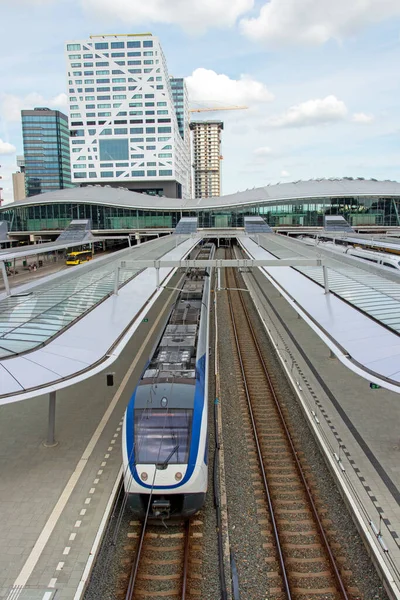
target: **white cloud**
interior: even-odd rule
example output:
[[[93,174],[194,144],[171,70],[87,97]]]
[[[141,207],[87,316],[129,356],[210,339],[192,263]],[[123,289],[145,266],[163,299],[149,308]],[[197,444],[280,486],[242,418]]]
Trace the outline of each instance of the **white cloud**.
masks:
[[[19,122],[21,117],[21,110],[26,109],[32,109],[39,106],[57,109],[64,111],[66,111],[68,107],[67,95],[62,93],[50,99],[46,99],[36,92],[32,92],[24,97],[20,97],[15,95],[4,93],[0,95],[0,113],[3,119],[8,122]]]
[[[363,112],[359,113],[354,113],[352,119],[353,122],[363,124],[369,124],[373,122],[374,120],[374,116],[370,114],[362,113]]]
[[[209,103],[220,103],[227,106],[238,105],[250,105],[272,101],[274,97],[264,84],[254,79],[248,75],[241,75],[239,80],[231,79],[226,74],[218,74],[214,71],[203,68],[197,68],[186,80],[188,88],[190,101],[195,101]]]
[[[285,178],[290,176],[290,173],[286,170],[282,170],[280,175]]]
[[[13,154],[16,152],[16,147],[11,144],[7,142],[4,142],[1,138],[0,140],[0,155],[4,155]]]
[[[270,0],[261,9],[258,17],[252,18],[243,18],[240,24],[242,32],[253,40],[277,43],[302,43],[316,45],[322,44],[331,39],[340,40],[355,33],[363,28],[388,18],[400,16],[400,0],[333,0]]]
[[[68,99],[67,94],[63,93],[61,93],[56,96],[48,101],[50,109],[51,108],[56,108],[65,112],[68,110]]]
[[[344,120],[347,115],[347,108],[343,101],[338,100],[335,96],[331,95],[321,99],[316,99],[307,101],[291,107],[283,114],[268,119],[263,123],[268,127],[302,127]]]
[[[210,27],[226,27],[233,26],[239,17],[253,8],[254,0],[148,0],[82,0],[82,5],[90,16],[96,15],[106,19],[120,18],[125,24],[136,24],[156,22],[179,25],[194,33],[199,33]]]
[[[262,157],[269,156],[272,154],[272,150],[270,147],[266,146],[262,147],[260,147],[256,149],[255,149],[253,153],[258,157]]]
[[[0,174],[2,178],[0,181],[0,187],[3,187],[2,196],[3,200],[13,200],[12,173],[16,171],[15,157],[11,157],[11,155],[1,159]]]

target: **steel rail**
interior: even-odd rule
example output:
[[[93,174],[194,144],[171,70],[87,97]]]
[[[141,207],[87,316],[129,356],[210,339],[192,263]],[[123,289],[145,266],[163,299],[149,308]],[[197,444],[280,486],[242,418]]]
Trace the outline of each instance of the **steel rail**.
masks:
[[[183,572],[182,591],[181,596],[181,600],[186,600],[187,588],[187,583],[189,571],[189,566],[190,544],[190,521],[188,520],[185,524],[185,542],[184,551]]]
[[[144,523],[143,521],[140,537],[138,546],[133,565],[131,571],[127,590],[125,600],[132,600],[134,596],[134,592],[142,551],[144,541],[144,537],[146,532],[148,517],[148,509],[147,511]]]
[[[273,529],[281,572],[286,595],[288,600],[292,599],[288,577],[281,544],[271,495],[263,462],[263,458],[261,448],[258,437],[256,425],[248,387],[242,355],[236,325],[232,302],[231,293],[229,290],[228,297],[229,306],[232,322],[236,346],[243,380],[245,393],[251,421],[252,425],[254,438],[265,490]]]
[[[131,571],[127,590],[125,600],[134,600],[135,589],[139,568],[141,558],[144,544],[144,540],[147,528],[149,511],[148,509],[142,525],[141,533],[134,562]],[[187,594],[187,586],[189,571],[190,539],[190,520],[185,522],[184,550],[183,561],[183,572],[182,581],[181,600],[186,600]],[[150,501],[148,508],[149,510]]]
[[[213,462],[213,485],[214,505],[216,513],[216,525],[218,544],[218,563],[220,587],[221,596],[220,600],[227,600],[228,598],[224,559],[224,546],[221,501],[220,478],[220,454],[221,450],[219,409],[220,387],[218,348],[219,343],[218,330],[218,295],[214,294],[214,329],[215,333],[214,346],[214,363],[215,385],[214,416],[214,428],[215,444]],[[216,272],[213,277],[213,286],[217,288],[216,282],[218,275]]]
[[[257,339],[249,314],[244,302],[242,293],[238,291],[244,314],[248,325],[261,363],[277,410],[289,444],[291,449],[294,460],[308,498],[312,511],[314,517],[318,527],[319,533],[326,551],[340,592],[342,596],[343,600],[350,600],[335,560],[320,518],[309,486],[307,482],[305,474],[299,459],[279,402],[259,345]],[[234,324],[236,343],[238,347],[239,342],[236,327]],[[254,429],[255,425],[252,408],[249,407],[251,414],[251,418]],[[248,393],[247,381],[245,384],[246,395],[251,405]],[[242,360],[240,359],[242,374],[244,373],[244,368]],[[233,271],[236,284],[238,287],[237,276]],[[233,308],[230,304],[231,308],[231,314],[233,314]],[[264,468],[262,468],[263,474],[263,478],[265,473]],[[257,439],[257,449],[260,447]],[[253,434],[257,436],[255,429]],[[245,381],[245,375],[243,375],[244,381]],[[275,517],[273,521],[275,525]],[[288,598],[292,597],[289,594]]]

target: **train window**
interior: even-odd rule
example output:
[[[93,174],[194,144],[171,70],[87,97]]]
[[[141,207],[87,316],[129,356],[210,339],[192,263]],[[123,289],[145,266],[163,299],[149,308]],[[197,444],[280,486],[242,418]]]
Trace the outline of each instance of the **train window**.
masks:
[[[387,267],[393,268],[397,268],[395,266],[389,263],[383,262],[382,264]]]
[[[136,409],[134,430],[135,438],[135,464],[181,464],[187,464],[189,452],[193,411],[184,409]]]

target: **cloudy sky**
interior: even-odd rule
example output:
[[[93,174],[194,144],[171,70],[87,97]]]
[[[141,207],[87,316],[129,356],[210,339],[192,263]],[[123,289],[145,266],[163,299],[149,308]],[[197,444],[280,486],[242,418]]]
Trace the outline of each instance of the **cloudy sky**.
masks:
[[[20,118],[20,109],[43,105],[66,110],[64,41],[85,38],[92,34],[150,32],[160,37],[171,75],[187,77],[191,100],[216,106],[247,105],[248,110],[207,113],[206,117],[224,119],[223,146],[223,194],[273,182],[324,177],[348,176],[400,180],[400,109],[400,0],[228,0],[0,0],[0,161],[5,199],[12,199],[11,173],[16,169],[16,154],[23,154]]]

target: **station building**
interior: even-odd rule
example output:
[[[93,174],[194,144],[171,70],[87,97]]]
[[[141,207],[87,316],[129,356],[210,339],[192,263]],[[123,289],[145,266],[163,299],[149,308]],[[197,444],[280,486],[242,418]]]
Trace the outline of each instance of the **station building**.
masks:
[[[198,217],[199,228],[240,228],[244,226],[244,216],[260,215],[273,227],[323,227],[324,215],[341,215],[354,227],[400,227],[400,182],[354,179],[331,179],[294,182],[257,188],[215,198],[189,199],[156,197],[131,191],[127,189],[97,185],[60,190],[38,195],[0,208],[0,221],[7,221],[10,233],[31,234],[40,233],[57,234],[66,228],[72,219],[91,219],[94,232],[127,232],[146,229],[174,229],[181,217]]]

